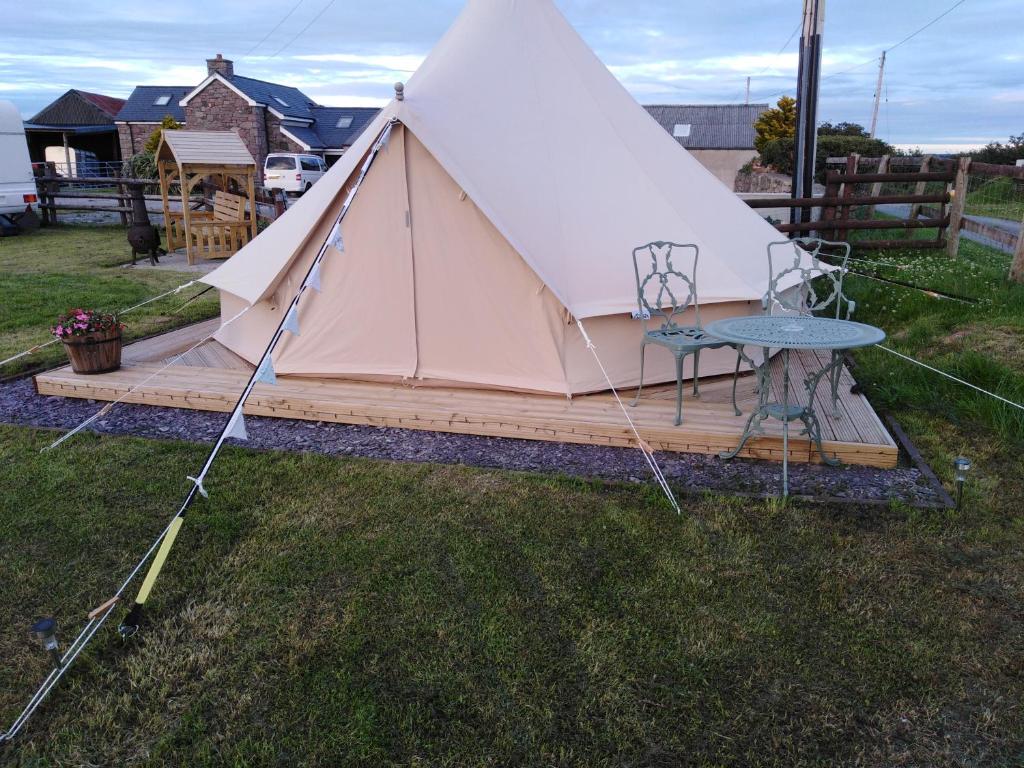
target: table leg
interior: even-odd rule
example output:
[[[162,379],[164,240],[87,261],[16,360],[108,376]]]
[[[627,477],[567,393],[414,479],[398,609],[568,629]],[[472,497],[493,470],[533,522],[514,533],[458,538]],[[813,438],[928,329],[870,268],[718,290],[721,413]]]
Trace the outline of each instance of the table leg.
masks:
[[[746,423],[739,442],[736,448],[730,451],[721,451],[718,456],[723,459],[731,459],[737,456],[751,437],[755,434],[763,434],[763,430],[760,426],[767,416],[766,405],[770,388],[768,383],[770,374],[768,368],[769,359],[768,354],[769,349],[764,349],[764,359],[761,365],[757,365],[753,358],[746,355],[742,346],[737,346],[738,355],[737,372],[740,358],[747,361],[755,372],[757,378],[758,404],[752,411]],[[735,379],[733,397],[735,406]],[[741,412],[737,409],[737,416]]]
[[[783,419],[783,446],[784,450],[783,461],[783,498],[788,497],[788,455],[789,421],[789,374],[790,352],[788,348],[783,351],[784,356],[783,387],[783,407],[782,411]]]
[[[814,442],[818,452],[824,462],[831,466],[837,466],[841,463],[838,459],[826,456],[822,443],[820,422],[817,416],[815,405],[816,390],[822,379],[827,376],[831,384],[837,380],[837,374],[841,373],[843,362],[842,355],[834,353],[829,364],[825,365],[817,372],[809,376],[805,381],[805,385],[808,395],[808,404],[802,419],[805,426],[805,431]]]

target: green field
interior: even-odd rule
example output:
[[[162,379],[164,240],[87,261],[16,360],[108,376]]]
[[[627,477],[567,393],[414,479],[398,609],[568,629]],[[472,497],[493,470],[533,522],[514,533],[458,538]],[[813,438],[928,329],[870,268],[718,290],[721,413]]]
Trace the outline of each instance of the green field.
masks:
[[[51,339],[47,331],[59,314],[72,307],[89,308],[112,312],[129,307],[194,279],[192,274],[162,270],[125,268],[123,264],[130,263],[130,250],[122,227],[82,227],[61,226],[39,230],[33,234],[12,238],[0,238],[0,293],[4,298],[0,308],[0,360]],[[175,313],[189,298],[199,293],[202,287],[193,287],[184,292],[139,309],[125,317],[127,340],[180,326],[216,315],[218,304],[213,291]],[[65,358],[60,345],[53,345],[37,354],[0,369],[0,376],[9,376],[23,369],[51,365]]]
[[[1008,408],[874,350],[857,355],[857,376],[876,405],[893,411],[947,483],[953,456],[963,453],[976,461],[962,512],[687,497],[681,518],[671,513],[654,488],[500,471],[228,449],[208,479],[211,498],[195,506],[149,604],[149,623],[127,644],[107,627],[0,761],[16,765],[617,766],[1008,766],[1024,762],[1024,561],[1024,422]],[[52,433],[0,426],[0,727],[5,727],[46,671],[46,656],[28,641],[26,627],[41,615],[56,615],[70,638],[88,610],[104,600],[174,511],[206,449],[191,444],[81,435],[53,453],[39,454]],[[964,305],[857,276],[848,277],[859,319],[884,326],[894,347],[1017,401],[1024,400],[1024,288],[1004,283],[1008,256],[965,242],[956,262],[931,252],[863,252],[855,270],[980,299]],[[24,284],[72,269],[42,253],[35,261],[5,252]],[[90,256],[92,230],[48,232],[49,247]],[[103,281],[115,268],[98,264],[80,272],[79,290],[107,295]],[[22,334],[51,309],[40,298],[30,316],[8,318]]]

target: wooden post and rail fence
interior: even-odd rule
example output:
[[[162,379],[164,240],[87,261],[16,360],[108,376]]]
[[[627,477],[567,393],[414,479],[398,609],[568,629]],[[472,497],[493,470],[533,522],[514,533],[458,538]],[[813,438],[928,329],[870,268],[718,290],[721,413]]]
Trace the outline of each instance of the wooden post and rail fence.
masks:
[[[844,164],[843,170],[826,170],[824,194],[820,197],[786,198],[776,197],[748,198],[744,201],[754,209],[800,208],[817,210],[817,216],[806,222],[775,224],[780,233],[816,234],[827,239],[846,241],[852,231],[900,230],[908,234],[911,230],[934,229],[936,234],[930,238],[854,239],[852,246],[863,249],[910,248],[945,249],[950,257],[957,257],[962,232],[969,232],[995,242],[1013,254],[1009,277],[1016,282],[1024,282],[1024,220],[1015,228],[1015,219],[1005,220],[1003,226],[996,226],[966,211],[971,178],[1010,178],[1019,190],[1020,201],[1024,201],[1024,167],[973,162],[970,158],[951,160],[926,156],[922,158],[863,158],[853,155],[847,158],[828,158],[828,165]],[[901,206],[896,212],[876,217],[876,206]],[[905,191],[886,191],[885,186],[908,187]],[[1021,218],[1020,208],[1008,206],[1017,218]],[[903,170],[911,164],[914,170]]]
[[[57,224],[59,212],[91,212],[118,213],[123,226],[130,226],[132,209],[130,197],[127,187],[132,184],[142,184],[152,187],[159,186],[159,181],[154,179],[139,179],[124,177],[89,177],[69,178],[55,174],[52,163],[48,163],[47,167],[37,166],[35,179],[42,227]],[[275,218],[285,211],[277,196],[257,193],[256,201],[261,207],[260,216]],[[201,193],[190,196],[192,210],[207,209],[213,211],[214,189],[204,187]],[[144,194],[146,202],[163,202],[161,194]],[[149,210],[150,216],[162,216],[162,210]]]

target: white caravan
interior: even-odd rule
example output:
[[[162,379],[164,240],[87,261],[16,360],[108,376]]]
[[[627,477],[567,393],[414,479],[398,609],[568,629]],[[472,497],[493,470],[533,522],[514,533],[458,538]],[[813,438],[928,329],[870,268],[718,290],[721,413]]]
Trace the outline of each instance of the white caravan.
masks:
[[[15,106],[10,101],[0,101],[0,219],[5,219],[14,224],[28,208],[37,209],[38,205],[37,191],[33,175],[25,133],[21,116]]]

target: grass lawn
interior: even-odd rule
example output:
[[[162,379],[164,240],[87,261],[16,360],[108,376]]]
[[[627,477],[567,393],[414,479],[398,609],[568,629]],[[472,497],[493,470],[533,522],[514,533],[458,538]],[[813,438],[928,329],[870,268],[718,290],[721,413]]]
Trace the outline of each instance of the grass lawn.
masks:
[[[1007,219],[1018,223],[1024,220],[1024,183],[1008,177],[993,177],[980,183],[978,188],[968,193],[965,205],[965,213]]]
[[[628,486],[496,471],[228,449],[208,479],[211,498],[196,505],[149,603],[149,625],[126,645],[107,627],[2,760],[28,765],[813,766],[1003,766],[1024,762],[1024,504],[1024,424],[984,398],[874,350],[858,355],[857,375],[876,404],[894,412],[945,480],[952,457],[963,452],[977,462],[962,512],[756,502],[711,496],[685,502],[682,518],[669,513],[652,485]],[[88,610],[101,602],[168,519],[206,450],[189,444],[81,435],[56,453],[38,454],[50,434],[0,426],[0,713],[4,727],[45,673],[46,659],[26,638],[26,626],[41,615],[56,615],[70,637]],[[1019,401],[1024,399],[1024,288],[1004,284],[1008,257],[965,242],[958,262],[929,252],[864,253],[858,270],[982,299],[966,306],[851,275],[848,286],[858,302],[857,317],[888,329],[894,347]]]
[[[30,235],[0,239],[0,292],[5,297],[0,306],[0,360],[51,339],[47,330],[59,314],[72,306],[114,311],[131,306],[194,279],[195,275],[170,271],[146,269],[126,269],[121,266],[130,262],[130,251],[123,227],[81,227],[60,226],[42,229]],[[128,340],[215,316],[218,305],[213,291],[174,314],[170,314],[201,289],[191,288],[181,294],[169,297],[125,316]],[[55,345],[0,369],[0,376],[9,376],[21,370],[58,363],[66,357],[60,345]]]

